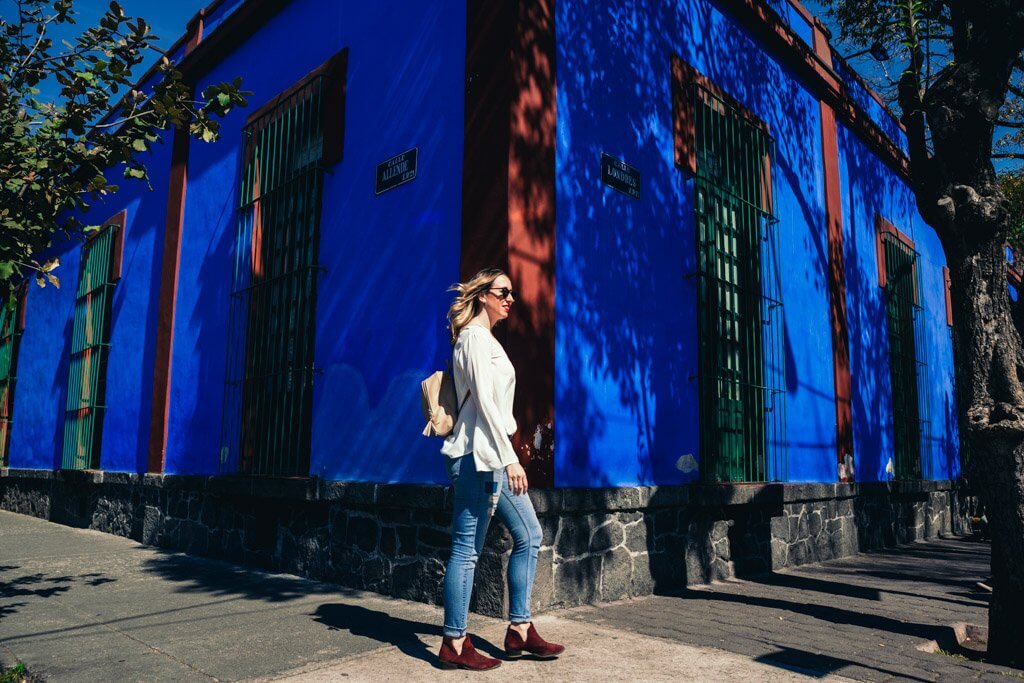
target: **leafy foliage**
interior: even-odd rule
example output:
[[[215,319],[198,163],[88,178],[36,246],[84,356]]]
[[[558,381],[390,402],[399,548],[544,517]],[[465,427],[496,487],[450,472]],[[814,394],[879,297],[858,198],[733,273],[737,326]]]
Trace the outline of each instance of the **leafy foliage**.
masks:
[[[29,675],[27,669],[24,664],[19,662],[15,666],[8,668],[0,667],[0,683],[25,683],[29,680]]]
[[[1010,214],[1009,241],[1018,248],[1024,246],[1024,171],[1004,173],[1000,178],[1001,190],[1008,200],[1010,205],[1009,214]]]
[[[10,297],[17,285],[28,275],[41,286],[50,283],[59,287],[57,258],[41,263],[37,258],[57,237],[83,238],[98,227],[79,219],[94,201],[119,190],[107,178],[120,168],[125,178],[146,181],[145,154],[160,139],[159,132],[173,126],[187,126],[190,134],[208,143],[218,139],[219,120],[235,107],[245,106],[248,93],[241,90],[241,79],[208,86],[197,99],[182,73],[156,46],[158,40],[144,19],[130,17],[113,1],[97,25],[84,30],[75,40],[56,47],[48,34],[55,25],[76,23],[72,0],[19,0],[16,20],[0,19],[0,296]],[[141,85],[134,84],[132,72],[146,60],[152,50],[162,54],[151,78]],[[52,102],[40,99],[40,83],[57,82],[60,94]]]
[[[852,61],[862,73],[867,72],[872,85],[901,114],[909,114],[899,96],[900,80],[910,75],[916,83],[918,101],[927,100],[930,90],[955,68],[957,52],[973,39],[989,39],[978,31],[972,36],[973,21],[965,2],[958,0],[820,0],[820,4],[835,21],[839,28],[838,45],[843,53],[858,53]],[[995,126],[995,140],[992,157],[1002,161],[1004,169],[1020,169],[1024,158],[1024,59],[1018,56]],[[884,47],[891,58],[880,64],[864,49],[877,42]],[[1021,6],[1016,12],[1024,12],[1024,2]]]

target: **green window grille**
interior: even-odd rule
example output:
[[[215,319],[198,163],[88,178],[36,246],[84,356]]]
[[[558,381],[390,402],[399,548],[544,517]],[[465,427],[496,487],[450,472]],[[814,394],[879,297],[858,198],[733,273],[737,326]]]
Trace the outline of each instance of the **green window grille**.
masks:
[[[106,370],[110,345],[110,317],[112,296],[114,285],[114,258],[120,225],[112,224],[107,226],[83,246],[74,311],[69,376],[63,439],[62,469],[98,469],[105,402]]]
[[[322,102],[328,76],[318,76],[292,92],[245,127],[234,275],[230,306],[227,370],[220,456],[221,472],[269,476],[308,476],[313,378],[316,293],[323,170]]]
[[[894,446],[894,477],[898,479],[919,479],[921,475],[921,445],[923,435],[927,433],[928,416],[927,395],[927,366],[924,360],[924,336],[919,321],[923,319],[924,310],[920,303],[917,266],[918,256],[915,250],[890,231],[880,234],[884,260],[885,276],[884,287],[888,336],[888,349],[892,399]]]
[[[691,90],[696,164],[695,197],[699,310],[700,447],[702,477],[708,482],[757,482],[786,478],[784,360],[777,221],[774,215],[771,167],[775,142],[756,120],[696,82]]]
[[[13,424],[13,407],[18,351],[20,340],[24,289],[15,296],[15,303],[12,308],[0,303],[0,465],[8,465],[11,428]]]

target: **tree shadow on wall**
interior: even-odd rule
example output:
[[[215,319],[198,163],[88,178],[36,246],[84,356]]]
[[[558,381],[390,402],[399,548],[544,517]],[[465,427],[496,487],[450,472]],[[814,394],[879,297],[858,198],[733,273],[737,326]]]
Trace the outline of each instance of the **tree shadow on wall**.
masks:
[[[788,221],[783,236],[804,241],[803,246],[783,246],[783,254],[808,252],[806,282],[824,296],[823,279],[816,270],[828,263],[821,236],[824,223],[817,185],[818,151],[807,141],[817,139],[819,120],[816,101],[762,52],[745,33],[720,18],[708,1],[685,0],[642,6],[627,2],[603,10],[574,3],[559,3],[558,164],[558,346],[559,484],[591,486],[682,483],[696,476],[675,469],[680,456],[698,451],[696,246],[692,180],[673,163],[670,57],[676,51],[767,123],[776,142],[776,173],[780,218]],[[598,161],[604,151],[638,167],[643,177],[640,201],[601,186]],[[790,258],[783,278],[800,277],[802,263]],[[606,450],[613,442],[622,455],[614,456],[616,471],[609,473]],[[787,368],[789,383],[798,387],[801,371]],[[679,43],[683,36],[692,36],[692,43]],[[820,357],[796,360],[820,363]]]
[[[848,182],[844,220],[844,256],[847,292],[857,481],[888,480],[887,465],[895,456],[893,430],[893,400],[889,353],[889,337],[884,290],[880,287],[875,241],[875,215],[900,223],[899,228],[909,233],[912,225],[920,224],[911,190],[891,183],[895,174],[846,128],[839,126],[839,142]],[[933,405],[922,396],[918,397],[919,405],[931,407],[920,415],[926,426],[922,433],[922,476],[933,479],[932,465],[943,464],[952,479],[959,470],[959,441],[955,397],[947,394],[941,405]],[[933,328],[942,311],[926,310],[921,332],[927,340],[924,360],[926,372],[936,373],[946,369],[936,365],[938,357]],[[918,390],[933,391],[932,382],[921,382]],[[918,258],[919,269],[932,266],[926,258]]]

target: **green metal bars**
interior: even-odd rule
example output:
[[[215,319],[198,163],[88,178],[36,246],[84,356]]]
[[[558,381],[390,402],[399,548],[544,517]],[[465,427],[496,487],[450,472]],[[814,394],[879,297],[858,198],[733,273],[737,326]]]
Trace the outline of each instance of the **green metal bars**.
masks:
[[[308,476],[313,382],[317,266],[323,170],[322,96],[328,78],[320,75],[292,93],[246,127],[233,286],[231,294],[228,349],[220,465],[222,472],[270,476]]]
[[[17,295],[15,307],[9,308],[0,303],[0,465],[7,465],[8,461],[11,426],[13,422],[13,399],[16,381],[17,356],[21,334],[20,321],[22,302],[22,297]]]
[[[105,388],[110,336],[110,317],[113,283],[113,260],[115,243],[120,225],[109,225],[83,246],[75,305],[63,441],[62,469],[98,469],[99,465],[102,424],[105,407]]]
[[[742,111],[695,82],[692,90],[696,164],[695,199],[699,308],[700,350],[699,354],[701,470],[705,482],[756,482],[786,478],[784,360],[776,220],[774,216],[771,166],[775,144],[765,130]]]
[[[922,349],[923,337],[916,322],[923,312],[918,292],[917,253],[894,234],[887,232],[880,235],[885,265],[885,298],[889,348],[889,361],[892,395],[895,458],[893,475],[898,479],[919,479],[921,475],[921,443],[928,413],[927,406],[920,401],[920,396],[927,396],[927,389],[919,385],[926,380]]]

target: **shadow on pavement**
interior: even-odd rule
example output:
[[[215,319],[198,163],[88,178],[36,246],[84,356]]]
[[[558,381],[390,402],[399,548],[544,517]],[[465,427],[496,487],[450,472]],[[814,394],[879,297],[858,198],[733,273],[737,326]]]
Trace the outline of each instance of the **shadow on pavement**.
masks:
[[[884,588],[879,588],[814,578],[794,573],[770,573],[744,578],[749,582],[769,586],[799,590],[820,592],[829,595],[841,595],[847,597],[872,601],[881,601],[883,593],[930,600],[934,600],[969,607],[976,607],[978,602],[986,602],[987,598],[979,592],[974,594],[958,593],[930,594],[926,592],[914,592],[898,590],[888,585]],[[970,602],[955,599],[951,596],[970,598],[976,602]],[[836,575],[849,575],[837,571]],[[858,575],[866,573],[859,570]]]
[[[906,621],[881,615],[847,609],[835,606],[807,603],[772,597],[720,592],[708,590],[688,590],[677,595],[685,600],[731,603],[776,610],[804,615],[823,622],[860,627],[872,631],[895,634],[901,634],[921,641],[934,640],[940,644],[947,643],[952,631],[948,626],[944,626]]]
[[[839,675],[843,675],[841,670],[848,667],[855,666],[859,668],[866,668],[884,675],[894,677],[903,680],[930,681],[930,679],[916,677],[903,672],[894,671],[848,660],[788,647],[781,647],[778,651],[753,658],[759,662],[819,678],[835,673]]]
[[[235,596],[275,603],[302,599],[319,594],[335,593],[345,595],[356,595],[355,591],[336,584],[329,584],[285,574],[275,574],[266,570],[232,564],[218,560],[191,556],[164,550],[156,550],[157,554],[144,560],[142,564],[143,569],[164,579],[179,584],[176,591],[202,593],[217,596]],[[146,554],[154,552],[153,548],[144,547]]]
[[[439,668],[435,650],[440,644],[442,629],[440,625],[407,620],[356,605],[333,603],[319,606],[312,615],[315,622],[323,624],[332,630],[342,630],[380,642],[392,645],[408,656],[430,663],[434,668]],[[488,641],[475,634],[470,634],[475,648],[489,656],[504,659],[504,653]],[[423,636],[427,637],[428,642],[424,642]]]
[[[744,578],[749,582],[798,590],[816,591],[832,595],[842,595],[847,597],[873,601],[881,601],[881,591],[873,587],[866,587],[813,578],[796,574],[770,573]]]
[[[93,572],[74,576],[70,575],[48,576],[43,573],[27,574],[15,577],[0,576],[0,602],[12,598],[49,598],[69,591],[73,584],[81,582],[92,587],[116,581],[115,579]],[[30,603],[24,601],[6,602],[0,604],[0,620],[13,614]],[[6,575],[18,569],[17,565],[0,565],[0,575]]]

